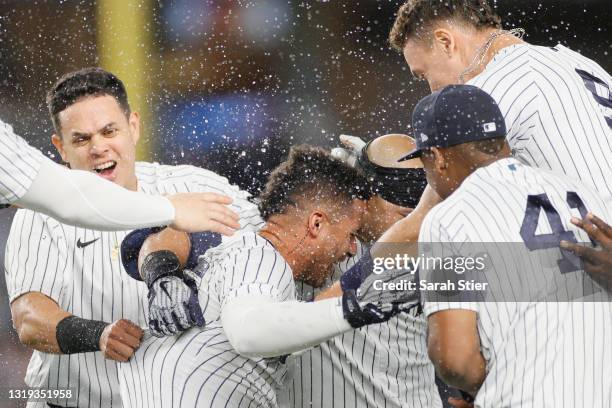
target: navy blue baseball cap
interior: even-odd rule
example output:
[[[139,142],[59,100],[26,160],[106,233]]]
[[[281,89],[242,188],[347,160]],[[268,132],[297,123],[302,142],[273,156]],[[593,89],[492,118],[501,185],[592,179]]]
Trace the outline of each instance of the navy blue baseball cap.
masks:
[[[420,157],[423,152],[434,147],[448,147],[474,141],[484,140],[506,136],[506,128],[503,116],[496,102],[489,94],[477,87],[470,85],[450,85],[422,99],[414,109],[412,118],[413,134],[416,144],[416,148],[398,161],[402,161]]]

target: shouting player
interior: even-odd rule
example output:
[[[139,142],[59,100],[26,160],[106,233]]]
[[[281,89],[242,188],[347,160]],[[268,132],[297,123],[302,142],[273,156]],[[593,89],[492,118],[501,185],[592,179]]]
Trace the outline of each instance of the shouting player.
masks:
[[[12,127],[0,120],[0,204],[16,206],[42,212],[71,225],[102,230],[121,230],[170,224],[174,228],[188,232],[211,231],[227,234],[231,234],[237,226],[233,214],[222,206],[231,202],[230,198],[215,194],[183,193],[167,197],[149,195],[130,191],[108,182],[87,172],[70,170],[53,162],[14,133]],[[229,217],[218,217],[226,213]],[[70,205],[66,205],[66,200],[70,201]]]
[[[369,197],[362,174],[320,149],[309,147],[292,148],[288,159],[272,173],[260,198],[259,208],[266,223],[259,232],[238,233],[221,245],[207,251],[194,271],[203,278],[199,287],[199,300],[207,324],[205,328],[193,328],[177,336],[146,340],[131,361],[120,366],[121,389],[124,402],[130,406],[147,407],[275,407],[282,405],[280,389],[290,358],[276,357],[310,347],[351,329],[388,320],[397,309],[360,304],[354,292],[355,286],[344,291],[342,297],[312,302],[296,302],[295,281],[302,281],[314,287],[323,285],[332,271],[333,264],[356,253],[355,234],[360,225],[364,199]],[[148,283],[178,272],[181,262],[178,255],[185,245],[171,238],[151,253],[140,253],[143,258],[140,273]]]
[[[51,406],[108,407],[121,405],[115,360],[122,361],[129,359],[139,344],[142,331],[139,326],[146,325],[146,287],[131,279],[126,279],[119,257],[119,246],[126,232],[105,232],[68,226],[50,217],[28,210],[19,210],[15,216],[7,243],[5,263],[12,315],[21,342],[34,350],[26,375],[26,382],[29,386],[51,389],[73,389],[77,401],[56,399],[48,401]],[[135,150],[140,131],[139,115],[130,110],[125,89],[121,81],[112,74],[98,68],[89,68],[63,75],[49,92],[48,103],[55,129],[52,141],[65,161],[74,169],[88,171],[131,191],[139,191],[154,195],[193,192],[217,193],[231,196],[231,208],[240,215],[240,228],[258,229],[262,222],[256,206],[248,201],[248,194],[229,184],[226,179],[209,171],[189,166],[167,166],[150,163],[135,163]],[[232,215],[220,213],[216,216],[223,218]],[[64,205],[71,206],[71,202],[64,200]]]
[[[583,295],[573,302],[567,297],[568,283],[588,280],[580,266],[556,261],[565,256],[558,247],[561,240],[589,242],[586,235],[569,222],[572,216],[586,215],[587,211],[597,212],[609,221],[612,217],[612,206],[602,195],[584,184],[548,171],[524,165],[510,156],[503,114],[492,97],[477,87],[466,85],[452,85],[444,88],[421,100],[414,110],[413,121],[417,148],[404,158],[421,157],[429,183],[444,201],[431,210],[424,220],[419,238],[419,244],[442,243],[448,255],[461,256],[461,251],[472,243],[496,243],[496,248],[509,248],[501,251],[485,272],[488,282],[520,282],[517,286],[505,285],[500,297],[493,299],[485,296],[480,302],[452,302],[425,295],[424,311],[428,317],[428,346],[430,356],[440,376],[448,383],[474,395],[476,407],[557,407],[569,402],[572,406],[607,407],[612,406],[612,373],[607,362],[612,361],[610,334],[612,330],[612,297],[600,290],[589,299]],[[437,270],[421,268],[420,277],[432,281]],[[505,259],[518,244],[524,249],[523,256]],[[526,287],[532,296],[525,298],[519,290]],[[525,270],[533,271],[526,277]]]

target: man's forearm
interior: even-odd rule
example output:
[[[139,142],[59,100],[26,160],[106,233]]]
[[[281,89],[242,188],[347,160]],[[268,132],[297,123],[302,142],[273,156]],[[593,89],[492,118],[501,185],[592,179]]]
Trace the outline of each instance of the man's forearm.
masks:
[[[42,352],[51,353],[61,353],[56,337],[56,328],[58,323],[71,314],[63,310],[52,300],[43,294],[36,292],[30,292],[14,300],[11,305],[12,314],[15,326],[21,342],[26,346]]]
[[[161,231],[150,236],[145,240],[140,250],[138,261],[138,267],[142,278],[146,281],[146,277],[142,275],[147,272],[142,270],[142,263],[147,256],[160,251],[169,251],[176,255],[177,258],[181,267],[184,267],[187,260],[188,259],[191,246],[189,237],[186,233],[174,230],[170,228],[166,228]]]
[[[40,170],[27,193],[14,204],[47,214],[65,223],[100,230],[122,230],[170,224],[175,219],[175,210],[172,204],[167,198],[130,191],[88,172],[71,170],[46,159],[42,161]]]
[[[343,293],[341,287],[340,282],[336,282],[329,287],[323,290],[318,294],[315,297],[315,301],[319,301],[332,298],[336,298],[341,297]]]
[[[428,315],[428,352],[430,359],[434,365],[439,376],[448,384],[463,390],[475,396],[484,381],[486,374],[486,362],[481,352],[480,339],[477,324],[477,311],[467,309],[444,309]],[[425,304],[426,310],[429,304]]]
[[[472,356],[461,359],[467,362],[460,371],[449,367],[443,362],[437,362],[436,367],[436,371],[443,381],[447,384],[467,392],[473,396],[475,396],[482,385],[486,376],[485,361],[481,353],[478,353]]]
[[[307,303],[295,301],[279,302],[273,302],[268,298],[256,296],[233,299],[223,308],[222,315],[223,326],[230,342],[237,352],[249,357],[270,357],[288,354],[309,348],[352,329],[350,325],[344,318],[339,298]]]

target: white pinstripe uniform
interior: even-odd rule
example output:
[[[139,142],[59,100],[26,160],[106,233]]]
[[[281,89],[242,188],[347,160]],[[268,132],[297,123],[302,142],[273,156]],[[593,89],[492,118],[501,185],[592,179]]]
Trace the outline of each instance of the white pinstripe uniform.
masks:
[[[131,278],[124,272],[119,256],[119,245],[128,232],[102,232],[65,225],[47,216],[27,210],[19,210],[15,216],[7,243],[5,262],[7,287],[11,302],[22,294],[33,291],[42,293],[55,300],[62,309],[82,318],[112,322],[122,318],[128,319],[143,327],[147,327],[146,310],[146,285]],[[105,359],[100,352],[68,355],[55,355],[34,351],[27,371],[26,382],[29,386],[55,389],[72,388],[77,393],[78,407],[121,407],[116,363]],[[182,192],[214,192],[229,195],[235,200],[231,206],[240,216],[240,221],[242,229],[258,229],[262,224],[257,207],[247,200],[248,194],[229,184],[227,179],[209,171],[190,166],[167,166],[149,163],[136,163],[139,191],[152,194],[168,194]],[[69,403],[65,401],[51,401],[59,406]]]
[[[487,375],[475,401],[477,407],[612,407],[612,298],[608,293],[597,293],[604,302],[512,302],[513,288],[504,285],[506,295],[501,302],[460,303],[425,302],[424,309],[427,316],[444,309],[470,309],[476,311],[481,350],[486,361]],[[528,196],[545,194],[554,209],[545,210],[557,214],[564,229],[574,233],[579,242],[589,242],[588,236],[569,222],[571,216],[581,217],[580,211],[568,202],[568,192],[575,192],[582,202],[584,210],[599,214],[608,222],[612,221],[612,204],[586,185],[544,170],[522,165],[515,159],[507,158],[477,170],[463,182],[460,188],[427,215],[420,231],[419,242],[445,242],[459,245],[471,242],[525,243],[520,231],[528,211]],[[556,262],[561,256],[560,250],[553,248],[555,262],[549,262],[547,267],[538,267],[535,273],[526,276],[520,274],[527,262],[541,262],[542,256],[550,251],[533,250],[526,258],[494,259],[494,267],[486,272],[488,281],[520,277],[534,293],[554,291],[555,299],[567,300],[563,295],[567,282],[579,281],[585,276],[583,270],[562,274]],[[542,206],[536,226],[538,235],[552,233],[553,229]],[[428,271],[421,270],[421,279],[430,278]]]
[[[245,232],[234,236],[218,247],[208,250],[198,265],[204,274],[199,290],[199,299],[207,324],[204,329],[193,328],[178,336],[146,339],[130,361],[119,365],[122,397],[126,406],[143,408],[150,407],[178,408],[197,407],[278,407],[277,392],[282,386],[287,369],[281,358],[263,359],[249,359],[238,354],[232,347],[224,333],[220,318],[221,309],[229,300],[245,295],[257,294],[267,296],[277,302],[295,300],[295,286],[291,269],[280,254],[269,242],[253,232]]]
[[[295,408],[370,407],[442,407],[441,401],[435,381],[434,368],[427,354],[425,317],[414,308],[409,314],[403,313],[385,323],[364,327],[336,337],[299,355],[295,365],[291,366],[287,389],[289,393],[290,406]],[[360,243],[356,256],[336,265],[330,282],[337,281],[342,273],[351,268],[368,247]],[[295,283],[303,299],[311,299],[320,291],[302,283]]]
[[[612,102],[611,92],[612,79],[608,73],[596,63],[561,45],[552,48],[525,44],[518,44],[504,48],[498,52],[482,73],[467,83],[479,87],[491,95],[498,104],[506,122],[507,138],[515,157],[527,164],[565,174],[594,188],[608,198],[612,198]]]
[[[0,204],[10,204],[18,200],[27,192],[38,173],[42,160],[47,160],[40,151],[28,145],[26,141],[14,133],[12,127],[0,120]]]

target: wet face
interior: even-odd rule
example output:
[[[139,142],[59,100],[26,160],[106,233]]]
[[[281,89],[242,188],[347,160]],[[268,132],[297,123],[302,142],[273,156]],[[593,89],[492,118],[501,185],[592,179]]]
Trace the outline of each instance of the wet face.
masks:
[[[128,118],[117,101],[112,96],[104,95],[100,96],[87,97],[75,103],[59,113],[59,120],[61,135],[53,135],[52,141],[64,161],[70,164],[71,169],[83,170],[92,172],[123,187],[133,190],[137,190],[137,180],[135,174],[135,162],[136,144],[139,137],[139,115],[133,111]]]
[[[464,59],[454,46],[454,40],[443,39],[442,41],[437,40],[418,39],[410,38],[407,41],[403,50],[404,57],[414,77],[418,79],[427,81],[432,93],[446,86],[453,84],[458,84],[460,76],[467,66]]]
[[[308,244],[310,261],[301,278],[305,282],[314,287],[322,287],[333,271],[333,264],[355,255],[357,250],[356,235],[358,229],[361,225],[364,207],[364,203],[358,200],[354,200],[350,207],[340,211],[327,213],[321,220],[320,229],[317,234]]]
[[[372,242],[377,240],[394,224],[398,221],[404,218],[414,210],[412,208],[402,207],[391,203],[378,196],[374,196],[367,202],[362,225],[359,230],[357,235],[360,240],[364,242]]]
[[[434,148],[430,151],[425,151],[421,157],[426,173],[428,183],[442,199],[445,199],[453,193],[461,184],[464,179],[469,176],[474,169],[470,164],[469,159],[464,159],[469,155],[465,150],[460,147],[453,147],[449,148]]]
[[[446,158],[434,153],[433,151],[426,151],[421,157],[426,173],[428,183],[441,198],[445,200],[454,190],[455,181],[451,178],[450,170],[452,170],[452,166],[449,166],[449,160]]]

